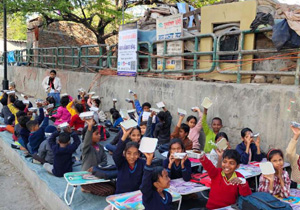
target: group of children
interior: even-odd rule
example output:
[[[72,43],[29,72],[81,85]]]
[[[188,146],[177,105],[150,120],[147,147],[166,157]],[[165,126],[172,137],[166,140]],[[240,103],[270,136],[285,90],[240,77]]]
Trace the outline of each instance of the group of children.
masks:
[[[247,164],[252,161],[260,162],[265,157],[272,163],[276,174],[266,175],[261,174],[258,191],[265,192],[283,197],[289,197],[290,187],[300,188],[300,159],[296,152],[296,146],[300,133],[300,128],[291,127],[294,134],[286,150],[286,156],[291,164],[292,172],[292,180],[283,168],[284,154],[280,149],[271,149],[266,155],[260,150],[260,136],[254,136],[252,130],[248,128],[242,129],[241,136],[242,142],[232,149],[227,134],[219,131],[222,129],[222,120],[217,117],[213,118],[210,127],[207,122],[207,109],[202,113],[199,107],[192,108],[199,118],[192,115],[184,120],[185,116],[181,114],[172,134],[171,132],[172,116],[165,105],[160,112],[151,109],[151,104],[147,102],[140,105],[137,94],[134,94],[134,100],[128,100],[136,110],[137,116],[130,113],[129,117],[137,121],[138,126],[127,130],[119,124],[125,120],[115,106],[110,110],[112,117],[111,123],[104,121],[108,125],[112,124],[112,130],[118,132],[114,140],[104,148],[100,143],[101,136],[98,124],[105,119],[103,112],[99,110],[101,99],[81,91],[77,101],[68,95],[63,95],[58,103],[53,97],[47,97],[45,101],[37,101],[38,113],[26,96],[21,101],[13,91],[16,87],[11,83],[9,92],[3,91],[0,101],[3,107],[1,113],[8,130],[13,133],[13,137],[16,143],[20,145],[20,149],[24,150],[37,162],[41,162],[46,171],[61,178],[65,173],[72,171],[72,166],[75,161],[81,161],[81,167],[82,171],[88,171],[101,178],[116,178],[116,183],[112,182],[86,185],[82,186],[82,191],[103,196],[135,191],[140,189],[143,194],[143,203],[146,209],[172,209],[172,195],[166,190],[170,185],[170,179],[183,178],[184,181],[190,181],[192,173],[191,162],[187,155],[181,159],[175,157],[174,153],[182,153],[188,150],[200,150],[199,136],[202,128],[205,134],[205,145],[201,145],[205,153],[201,153],[200,162],[211,179],[211,187],[208,200],[206,205],[207,209],[216,209],[234,204],[239,196],[246,196],[251,194],[251,190],[243,175],[236,171],[240,164]],[[158,139],[157,151],[162,152],[167,152],[167,158],[160,162],[154,162],[156,158],[154,153],[140,153],[139,146],[142,137],[152,137]],[[94,110],[94,118],[83,120],[78,115],[89,110]],[[216,143],[223,139],[227,140],[227,150],[217,150]],[[107,166],[107,155],[105,150],[109,150],[116,166]],[[80,157],[73,158],[80,145]],[[68,126],[60,127],[66,121]]]

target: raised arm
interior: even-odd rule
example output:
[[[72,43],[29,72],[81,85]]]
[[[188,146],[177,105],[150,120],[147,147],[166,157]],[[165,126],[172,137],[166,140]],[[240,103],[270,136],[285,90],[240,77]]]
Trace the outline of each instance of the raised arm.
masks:
[[[204,109],[204,113],[202,119],[201,123],[202,121],[202,127],[205,134],[206,136],[208,134],[210,129],[209,130],[209,126],[207,122],[207,109]]]
[[[291,128],[294,134],[292,139],[290,141],[287,148],[286,149],[286,155],[289,161],[292,162],[293,160],[297,160],[299,159],[299,155],[296,154],[296,147],[298,140],[298,139],[300,135],[300,129],[295,127],[291,126]]]
[[[87,105],[90,107],[92,107],[92,102],[91,101],[92,99],[90,94],[89,97],[87,101]]]
[[[40,124],[40,129],[43,129],[44,132],[45,128],[49,125],[49,117],[47,114],[43,121],[41,125]]]
[[[165,124],[166,122],[166,127],[170,127],[172,122],[172,118],[171,113],[165,108],[167,107],[163,107],[163,109],[166,113],[167,114],[167,118]]]
[[[88,125],[87,131],[86,131],[83,143],[82,150],[82,156],[84,156],[88,153],[91,148],[92,140],[92,136],[93,134],[92,129],[95,123],[93,119],[88,119],[90,120],[86,120],[86,122]]]
[[[75,109],[73,108],[72,107],[74,103],[75,100],[71,100],[73,101],[70,101],[66,107],[67,109],[71,115],[72,116],[74,116],[76,113]]]
[[[139,101],[138,98],[137,94],[135,92],[134,96],[135,100],[134,99],[134,103],[136,110],[137,114],[140,115],[142,111],[143,111]]]
[[[171,134],[171,139],[178,138],[179,137],[179,133],[180,127],[177,126],[179,125],[176,125],[174,130]]]
[[[211,179],[217,176],[219,172],[218,170],[206,156],[207,155],[203,155],[200,159],[200,161],[203,167],[208,173],[208,174]]]
[[[150,201],[152,197],[154,192],[152,185],[152,175],[153,167],[151,166],[153,158],[153,153],[146,153],[144,154],[146,157],[146,164],[144,168],[143,178],[142,179],[142,183],[140,187],[140,189],[143,195],[142,198],[144,202]]]
[[[179,119],[177,125],[176,125],[174,130],[172,134],[171,135],[171,139],[176,138],[180,137],[179,136],[179,130],[181,125],[184,118],[184,115],[179,115]]]
[[[58,131],[56,131],[53,133],[52,134],[48,139],[49,144],[52,150],[53,150],[53,148],[56,144],[56,138],[59,136],[60,132]]]
[[[201,108],[198,108],[196,109],[199,115],[199,118],[197,124],[196,123],[195,128],[199,134],[202,128],[202,122],[203,114],[200,109]]]
[[[145,131],[144,137],[151,137],[152,125],[152,120],[154,115],[156,115],[156,113],[152,111],[148,119],[147,124],[146,133]]]
[[[250,146],[250,150],[251,148],[253,152],[253,160],[256,161],[260,162],[263,158],[263,154],[261,153],[260,144],[260,136],[259,135],[255,141],[254,140],[255,147],[252,143]]]
[[[75,152],[78,147],[80,144],[80,138],[79,138],[77,133],[76,132],[72,132],[70,135],[72,139],[73,137],[73,143],[71,145],[70,149],[71,153]]]
[[[18,110],[15,106],[14,108],[13,102],[12,104],[10,98],[12,96],[10,95],[12,94],[8,95],[7,101],[7,105],[9,109],[12,114],[16,115],[17,112],[19,112],[19,108]]]
[[[126,140],[133,128],[126,130],[122,127],[123,133],[123,137],[122,135],[121,141],[118,142],[117,147],[114,153],[113,154],[113,159],[115,163],[118,168],[122,166],[125,161],[126,161],[124,155],[123,157],[123,152],[125,148],[127,142],[126,141]]]
[[[39,107],[39,112],[38,121],[39,125],[42,123],[45,117],[43,108],[41,107]]]

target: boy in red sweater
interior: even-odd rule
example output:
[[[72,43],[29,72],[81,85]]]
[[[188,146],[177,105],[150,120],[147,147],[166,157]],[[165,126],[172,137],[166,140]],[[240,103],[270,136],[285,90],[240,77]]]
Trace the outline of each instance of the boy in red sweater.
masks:
[[[204,153],[200,159],[200,161],[211,179],[211,189],[209,194],[209,198],[206,207],[209,209],[215,209],[224,207],[229,206],[236,203],[236,201],[239,195],[243,196],[247,196],[252,193],[248,184],[243,175],[235,171],[239,166],[240,161],[240,157],[239,153],[235,150],[232,149],[228,149],[223,152],[222,168],[216,168],[207,157],[206,157]]]

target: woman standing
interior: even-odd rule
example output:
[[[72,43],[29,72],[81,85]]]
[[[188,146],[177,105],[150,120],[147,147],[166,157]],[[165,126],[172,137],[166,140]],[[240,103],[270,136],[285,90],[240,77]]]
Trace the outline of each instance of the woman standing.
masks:
[[[51,70],[50,72],[50,76],[46,76],[43,81],[42,83],[43,87],[47,93],[49,95],[47,96],[52,96],[55,100],[56,104],[58,104],[60,103],[60,99],[61,83],[59,78],[57,77],[56,76],[56,72],[55,70]]]

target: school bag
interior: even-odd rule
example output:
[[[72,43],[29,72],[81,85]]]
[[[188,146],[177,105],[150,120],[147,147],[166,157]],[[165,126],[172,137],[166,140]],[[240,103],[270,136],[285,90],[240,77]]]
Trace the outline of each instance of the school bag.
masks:
[[[241,196],[239,197],[238,202],[239,209],[246,210],[292,210],[292,207],[287,203],[281,201],[270,194],[265,192],[256,192],[246,197]]]
[[[109,132],[108,132],[104,126],[100,125],[98,125],[99,132],[101,136],[100,141],[106,141],[110,136]]]
[[[114,165],[108,165],[106,166],[95,166],[94,165],[92,174],[99,178],[104,179],[115,179],[117,178],[118,170],[117,172],[117,167]]]
[[[194,174],[191,174],[191,180],[189,181],[202,184],[208,187],[211,187],[211,180],[209,176],[208,177],[208,173],[198,173]]]

